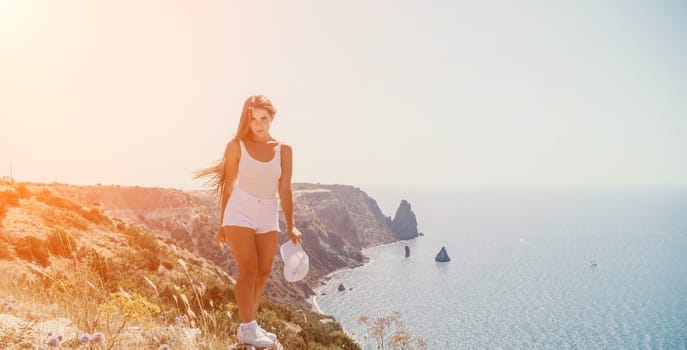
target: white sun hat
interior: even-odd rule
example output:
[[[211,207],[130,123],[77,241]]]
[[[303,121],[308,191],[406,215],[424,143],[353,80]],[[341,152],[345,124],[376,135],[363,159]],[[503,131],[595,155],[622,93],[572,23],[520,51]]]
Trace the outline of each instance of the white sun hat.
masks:
[[[284,263],[283,273],[286,280],[290,282],[294,282],[302,280],[307,274],[309,270],[309,259],[307,255],[300,244],[294,244],[290,239],[288,241],[280,246],[280,253]]]

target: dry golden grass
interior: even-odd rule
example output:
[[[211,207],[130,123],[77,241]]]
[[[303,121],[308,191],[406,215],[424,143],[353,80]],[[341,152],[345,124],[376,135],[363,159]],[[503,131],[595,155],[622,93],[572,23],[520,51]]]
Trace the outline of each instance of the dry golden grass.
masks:
[[[29,193],[10,206],[3,200],[4,215],[0,222],[0,262],[0,343],[3,349],[157,349],[164,345],[172,349],[222,349],[234,343],[238,318],[233,291],[233,280],[209,261],[157,237],[144,229],[104,215],[98,207],[83,207],[49,192]],[[348,337],[330,334],[342,330],[338,324],[320,325],[316,315],[309,316],[310,322],[298,316],[298,311],[266,299],[257,319],[268,330],[277,333],[282,344],[288,349],[359,349]],[[17,191],[15,186],[3,191]]]

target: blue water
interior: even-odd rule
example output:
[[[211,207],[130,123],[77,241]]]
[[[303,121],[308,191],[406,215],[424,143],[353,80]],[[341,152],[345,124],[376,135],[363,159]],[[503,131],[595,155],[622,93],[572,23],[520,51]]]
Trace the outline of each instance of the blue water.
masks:
[[[401,198],[409,200],[425,235],[417,239],[369,249],[364,252],[372,260],[362,267],[335,274],[316,299],[321,311],[334,316],[357,339],[364,349],[376,349],[370,333],[358,320],[363,315],[372,319],[399,311],[408,333],[423,338],[431,349],[687,349],[687,190],[663,188],[605,189],[522,189],[468,189],[448,191],[422,191],[366,190],[379,204],[385,214],[392,216]],[[435,263],[434,257],[444,245],[452,261],[448,263]],[[411,258],[404,258],[404,245],[410,246]],[[348,289],[343,292],[336,291],[341,282]]]

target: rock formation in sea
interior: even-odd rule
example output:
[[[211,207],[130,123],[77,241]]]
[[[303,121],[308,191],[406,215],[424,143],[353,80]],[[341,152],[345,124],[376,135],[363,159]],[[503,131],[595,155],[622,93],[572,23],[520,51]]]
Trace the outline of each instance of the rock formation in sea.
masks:
[[[391,223],[392,232],[395,237],[400,240],[407,240],[415,238],[418,236],[417,222],[415,214],[411,209],[410,203],[406,200],[402,200]]]
[[[405,248],[405,256],[406,258],[410,256],[410,250],[409,246],[406,245]]]
[[[436,255],[435,260],[435,261],[440,262],[448,262],[451,260],[448,255],[445,247],[443,245],[442,247],[438,254]]]

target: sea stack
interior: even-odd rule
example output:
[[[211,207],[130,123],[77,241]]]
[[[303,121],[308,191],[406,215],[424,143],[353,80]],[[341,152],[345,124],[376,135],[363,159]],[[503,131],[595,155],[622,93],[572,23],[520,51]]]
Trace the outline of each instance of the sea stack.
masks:
[[[345,291],[345,288],[343,284],[341,283],[338,287],[338,291],[341,292]]]
[[[405,256],[406,258],[410,256],[410,250],[409,246],[406,245],[405,248]]]
[[[445,245],[444,247],[443,245],[439,253],[436,255],[435,260],[437,262],[449,262],[450,260],[450,259],[446,251]]]
[[[410,203],[406,200],[402,200],[391,223],[392,234],[399,240],[408,240],[416,238],[418,235],[417,222],[415,214],[411,209]]]

